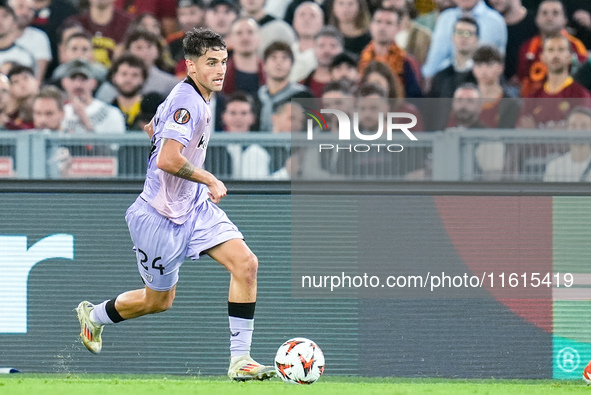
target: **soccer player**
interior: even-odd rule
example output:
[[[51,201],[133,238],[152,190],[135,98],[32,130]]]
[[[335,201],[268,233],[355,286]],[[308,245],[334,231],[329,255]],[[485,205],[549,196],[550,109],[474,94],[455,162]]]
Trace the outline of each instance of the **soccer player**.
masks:
[[[228,302],[231,357],[228,376],[234,380],[267,379],[275,374],[273,367],[261,365],[250,358],[250,348],[253,330],[257,285],[258,260],[245,243],[242,234],[217,205],[227,192],[225,185],[212,174],[202,169],[211,129],[212,116],[208,104],[213,92],[221,92],[228,57],[226,44],[221,36],[207,29],[195,29],[186,33],[183,44],[188,72],[187,78],[176,86],[158,109],[152,121],[146,128],[153,145],[143,191],[127,211],[126,218],[136,252],[138,269],[146,288],[129,291],[95,306],[87,301],[81,302],[76,310],[81,326],[82,343],[93,353],[101,352],[102,345],[101,335],[104,326],[145,315],[164,311],[171,307],[174,298],[179,269],[186,257],[196,260],[202,254],[207,254],[224,266],[231,274]]]

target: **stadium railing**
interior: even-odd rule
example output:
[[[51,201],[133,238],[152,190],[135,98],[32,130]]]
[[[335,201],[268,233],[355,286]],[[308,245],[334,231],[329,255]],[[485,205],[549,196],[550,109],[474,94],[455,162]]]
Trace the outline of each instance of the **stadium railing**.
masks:
[[[260,180],[287,179],[274,177],[273,173],[284,166],[288,158],[298,156],[301,168],[314,167],[319,170],[308,178],[350,180],[435,181],[542,181],[547,163],[567,153],[573,145],[583,146],[591,143],[591,131],[505,130],[498,129],[464,130],[449,129],[443,132],[417,133],[418,141],[413,141],[397,136],[387,143],[404,147],[400,152],[374,151],[362,152],[361,146],[350,148],[338,141],[339,150],[319,150],[319,144],[334,142],[334,137],[326,135],[307,142],[304,133],[294,135],[287,133],[260,133],[236,134],[214,133],[209,142],[205,167],[224,180]],[[143,132],[120,134],[64,134],[36,131],[0,132],[0,178],[31,179],[98,178],[144,180],[151,143]],[[563,181],[578,180],[571,172],[582,171],[565,167]],[[307,179],[309,175],[304,172],[299,179]],[[302,155],[303,150],[312,155]]]

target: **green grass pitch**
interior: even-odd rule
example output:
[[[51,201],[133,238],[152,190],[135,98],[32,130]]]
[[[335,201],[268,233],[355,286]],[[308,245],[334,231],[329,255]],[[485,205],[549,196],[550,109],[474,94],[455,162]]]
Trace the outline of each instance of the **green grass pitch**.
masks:
[[[567,394],[590,393],[591,389],[582,381],[522,380],[473,380],[417,379],[342,377],[323,377],[316,384],[305,386],[284,384],[281,380],[277,379],[265,382],[251,382],[241,383],[231,382],[224,377],[153,376],[131,375],[95,375],[91,374],[77,375],[51,374],[13,374],[0,376],[0,395],[45,395],[60,394],[143,395],[162,394],[166,395],[209,394],[221,395],[230,394],[250,395],[285,394],[320,394],[324,395],[371,394],[459,394],[501,394],[505,395],[520,394]]]

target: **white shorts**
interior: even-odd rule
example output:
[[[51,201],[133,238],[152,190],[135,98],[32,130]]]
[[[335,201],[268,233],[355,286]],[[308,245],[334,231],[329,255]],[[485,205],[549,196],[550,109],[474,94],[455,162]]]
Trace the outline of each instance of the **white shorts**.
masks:
[[[178,281],[180,267],[186,258],[197,259],[207,250],[232,239],[243,239],[243,235],[229,219],[223,210],[209,200],[204,201],[191,215],[189,219],[182,225],[176,224],[160,214],[146,201],[139,197],[128,209],[125,216],[136,253],[138,270],[147,287],[157,291],[166,291],[171,289]]]

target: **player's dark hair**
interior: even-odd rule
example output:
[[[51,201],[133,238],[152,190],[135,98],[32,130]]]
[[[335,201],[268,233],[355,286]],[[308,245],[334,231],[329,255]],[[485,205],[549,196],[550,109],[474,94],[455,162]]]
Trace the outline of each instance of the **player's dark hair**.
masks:
[[[482,45],[474,52],[473,59],[474,63],[489,63],[494,62],[504,64],[504,58],[501,52],[497,48],[490,45]]]
[[[356,97],[362,98],[367,96],[374,95],[378,96],[382,98],[388,98],[388,92],[380,86],[372,83],[364,83],[358,88],[356,93]]]
[[[12,77],[12,76],[19,75],[25,73],[30,75],[34,77],[36,75],[35,74],[32,68],[30,67],[15,63],[10,69],[6,75],[10,81]]]
[[[41,99],[49,99],[54,100],[58,107],[60,111],[63,111],[64,106],[65,102],[65,97],[63,92],[58,88],[52,85],[48,85],[41,89],[39,93],[35,96],[34,100]]]
[[[217,51],[227,49],[227,45],[221,35],[206,28],[194,28],[186,33],[183,42],[183,48],[185,56],[187,59],[191,57],[196,58],[203,56],[209,49]]]
[[[469,16],[464,16],[460,18],[454,23],[454,30],[455,30],[458,23],[465,23],[473,25],[476,29],[476,37],[480,37],[480,30],[479,26],[477,22],[473,17]]]
[[[276,52],[285,52],[290,59],[293,65],[294,59],[294,55],[290,45],[285,42],[281,41],[276,41],[272,43],[265,49],[263,58],[265,62],[271,55],[272,55]]]

